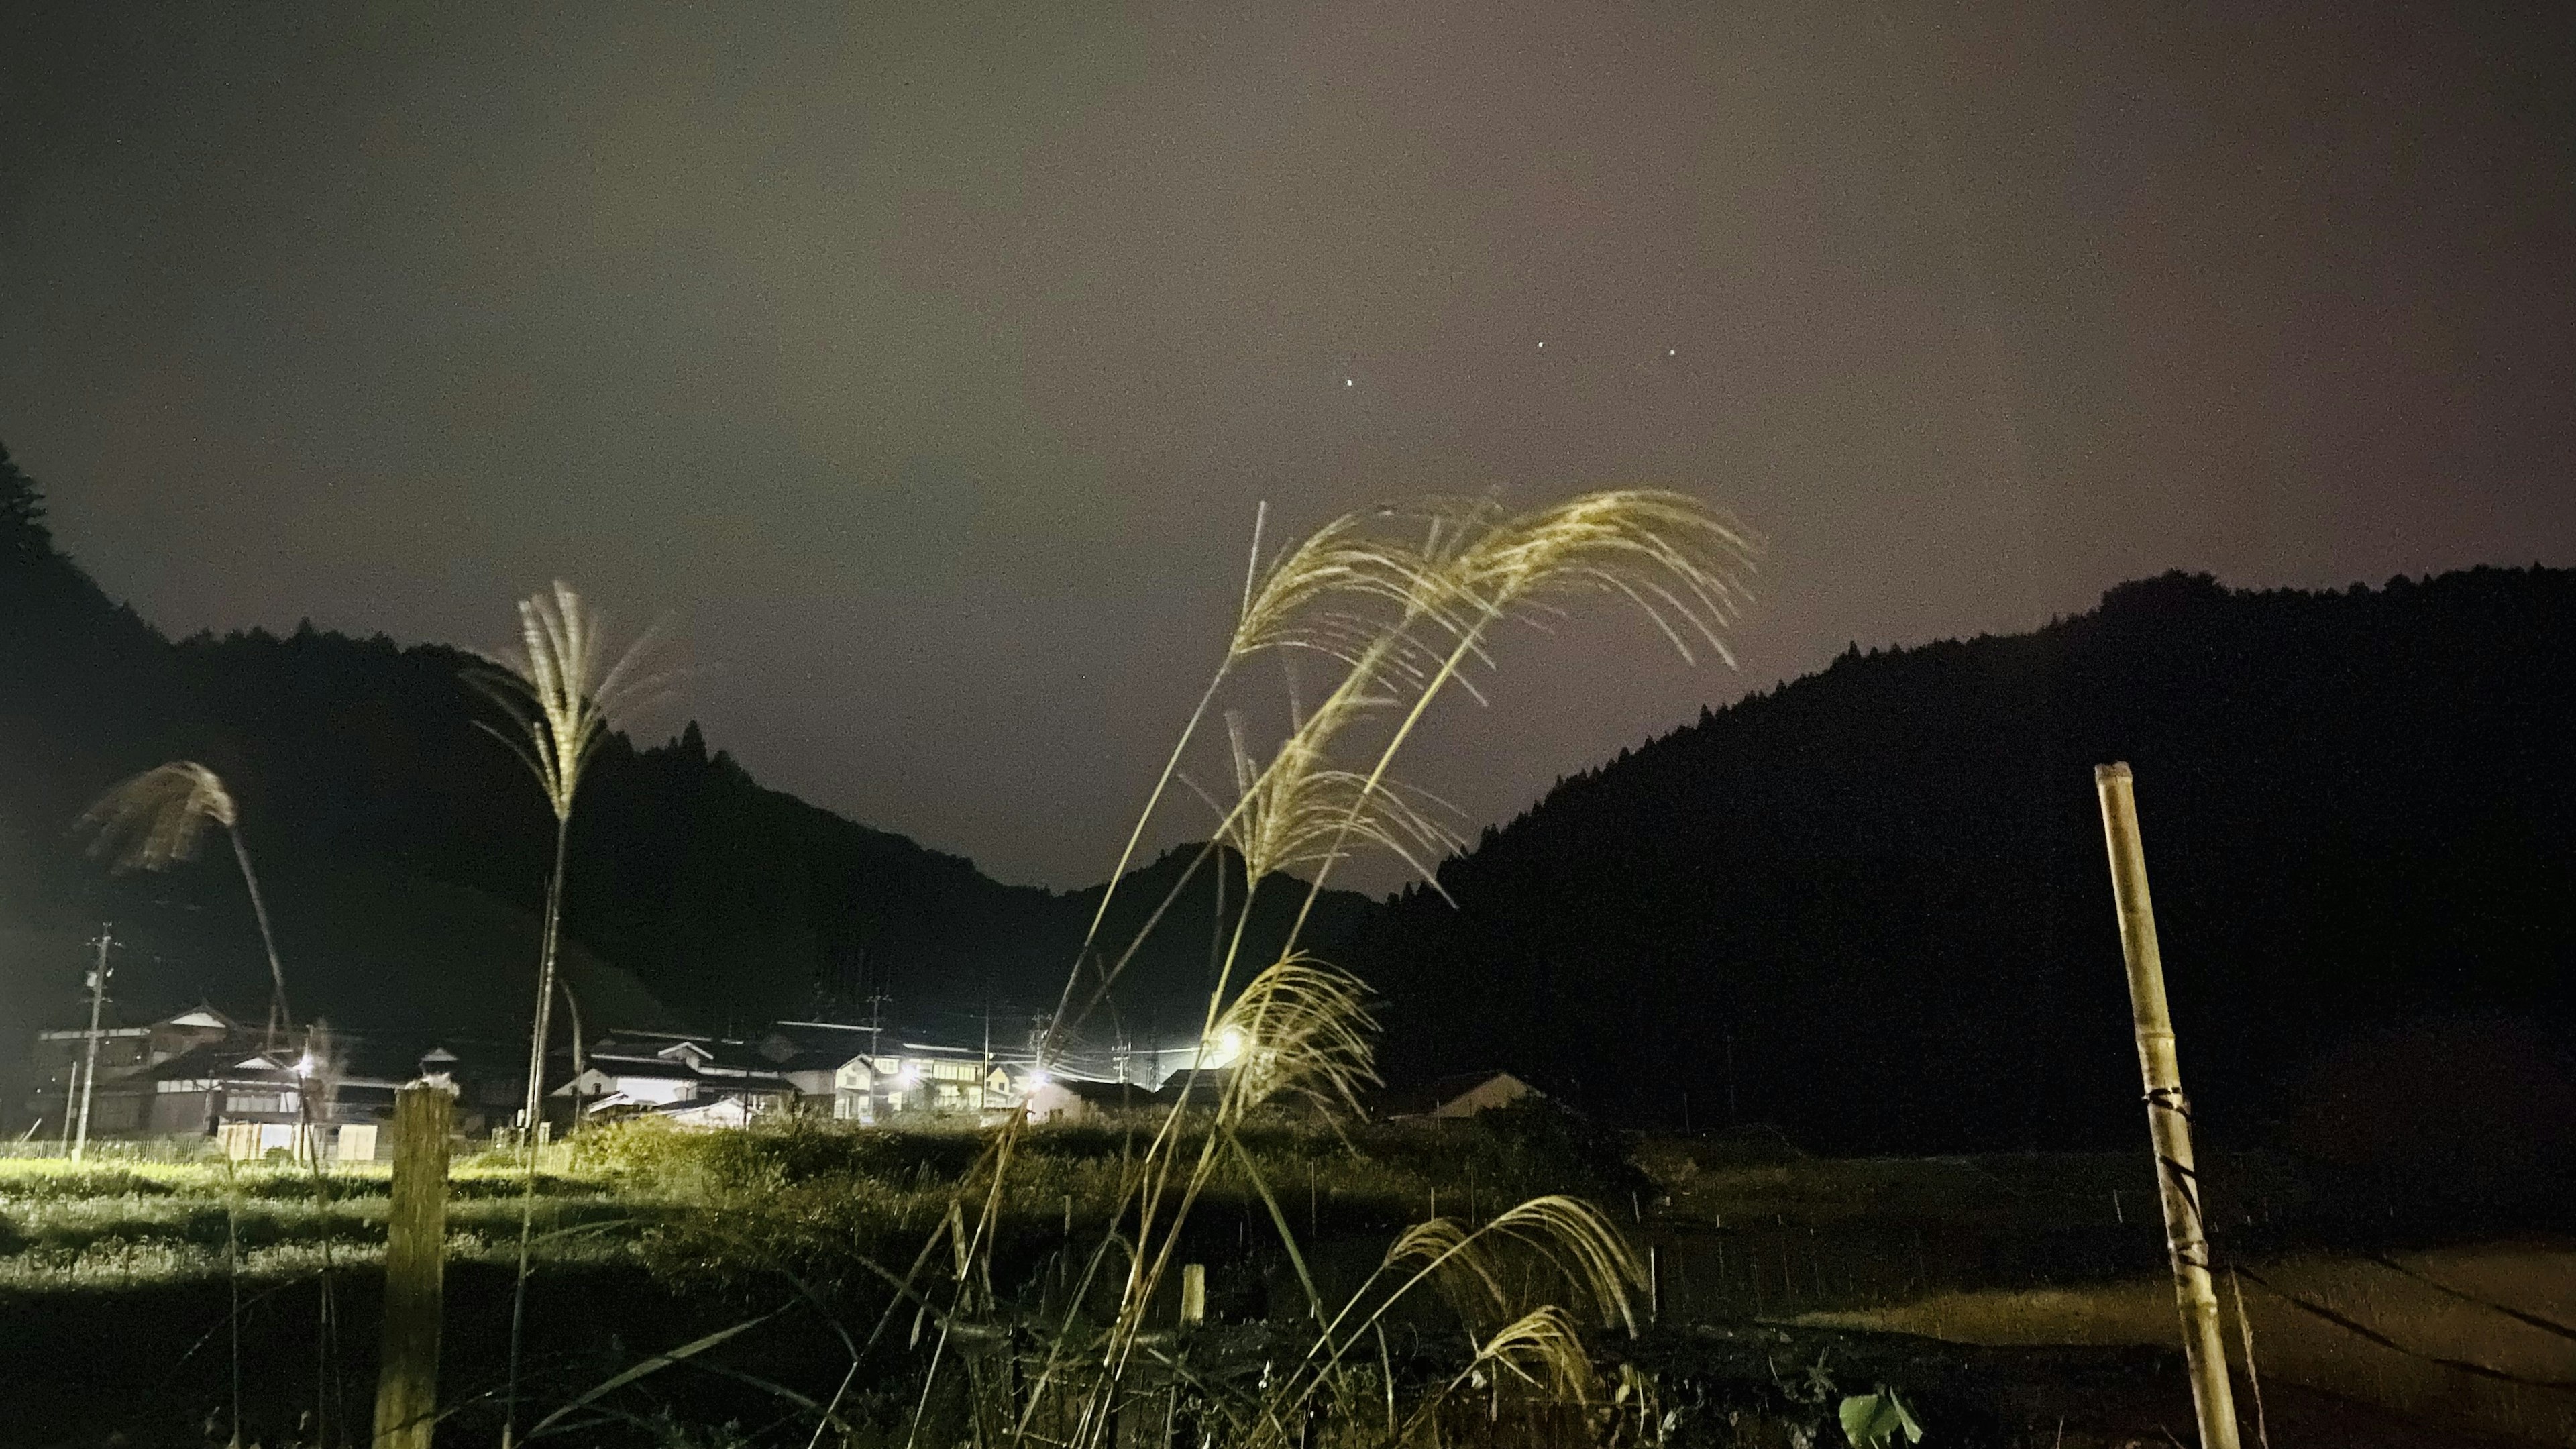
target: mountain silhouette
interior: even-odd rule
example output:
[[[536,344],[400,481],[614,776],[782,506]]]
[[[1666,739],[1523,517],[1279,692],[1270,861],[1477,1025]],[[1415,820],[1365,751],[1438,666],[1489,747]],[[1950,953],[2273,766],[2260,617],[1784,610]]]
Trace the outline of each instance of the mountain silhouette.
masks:
[[[2309,1108],[2317,1065],[2387,1037],[2484,1021],[2494,1034],[2556,1042],[2555,1080],[2563,1087],[2576,927],[2576,791],[2564,758],[2576,724],[2576,572],[2481,569],[2340,592],[2240,591],[2180,572],[2111,589],[2097,610],[2025,634],[1845,655],[1821,672],[1749,698],[1570,779],[1438,873],[1455,906],[1417,887],[1372,920],[1354,960],[1389,997],[1389,1064],[1406,1075],[1501,1065],[1618,1121],[1775,1124],[1809,1145],[1870,1152],[2126,1144],[2138,1133],[2138,1079],[2092,767],[2131,762],[2186,1081],[2212,1130],[2245,1139]],[[2450,1089],[2411,1078],[2389,1091]]]
[[[523,765],[476,722],[500,723],[496,709],[459,680],[474,658],[461,650],[301,629],[283,637],[257,630],[168,641],[100,590],[45,533],[40,494],[0,455],[0,750],[0,1030],[22,1041],[39,1026],[76,1025],[86,940],[108,919],[120,944],[117,1011],[129,1020],[207,999],[257,1016],[268,993],[251,910],[222,846],[164,873],[115,876],[85,853],[70,824],[110,784],[169,759],[202,761],[226,781],[267,891],[295,1012],[350,1029],[525,1031],[552,821]],[[780,1017],[863,1017],[881,993],[900,1017],[1054,1008],[1103,888],[1061,892],[996,883],[968,861],[850,821],[759,783],[693,723],[658,746],[609,735],[587,775],[573,821],[567,901],[568,971],[588,1025],[722,1030]],[[1205,989],[1217,870],[1202,868],[1125,974],[1099,1027],[1195,1023],[1188,1000]],[[1133,871],[1103,938],[1121,944],[1199,852],[1182,847]],[[1308,936],[1328,946],[1344,938],[1370,902],[1338,890],[1322,900]],[[1258,908],[1247,949],[1274,950],[1295,900],[1279,886]]]
[[[2180,572],[2115,587],[2096,610],[2020,635],[1861,651],[1576,774],[1438,872],[1447,897],[1417,886],[1382,904],[1328,891],[1306,941],[1383,992],[1383,1068],[1397,1081],[1500,1066],[1603,1118],[1638,1125],[1772,1125],[1816,1149],[1911,1152],[2130,1144],[2138,1131],[2137,1078],[2091,767],[2132,763],[2186,1080],[2214,1139],[2287,1131],[2359,1155],[2406,1122],[2416,1144],[2474,1117],[2497,1144],[2567,1139],[2576,937],[2576,791],[2561,758],[2576,727],[2576,571],[2488,568],[2346,591],[2235,590]],[[117,878],[84,853],[68,825],[109,784],[166,759],[199,759],[227,781],[267,885],[297,1014],[346,1027],[524,1032],[550,822],[522,766],[483,730],[461,650],[311,630],[164,639],[52,546],[36,489],[0,454],[0,942],[0,1033],[75,1022],[86,940],[111,918],[121,947],[117,1010],[130,1019],[204,999],[257,1015],[267,982],[248,905],[225,859]],[[1100,893],[1002,885],[966,861],[764,788],[693,723],[657,746],[609,737],[585,785],[572,832],[567,971],[591,1026],[727,1028],[783,1016],[862,1020],[887,996],[892,1019],[1018,1022],[1055,1006]],[[1240,881],[1232,858],[1196,870],[1093,1024],[1099,1034],[1184,1034],[1208,982],[1219,879]],[[1134,871],[1102,936],[1122,945],[1202,852],[1181,846]],[[1257,903],[1246,950],[1266,961],[1303,887],[1281,881]]]

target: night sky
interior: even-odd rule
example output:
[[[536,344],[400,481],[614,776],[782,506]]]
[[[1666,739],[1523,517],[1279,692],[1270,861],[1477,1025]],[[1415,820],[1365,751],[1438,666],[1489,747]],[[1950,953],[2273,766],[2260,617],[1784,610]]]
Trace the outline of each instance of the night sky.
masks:
[[[697,716],[764,781],[1021,879],[1068,886],[1100,877],[1226,626],[1257,499],[1298,529],[1376,499],[1491,486],[1526,502],[1612,481],[1674,484],[1736,510],[1774,540],[1737,672],[1683,668],[1635,621],[1605,618],[1514,643],[1491,711],[1457,711],[1408,772],[1481,823],[1517,811],[1556,777],[1843,649],[2034,625],[2124,578],[2182,566],[2241,584],[2333,585],[2484,562],[2576,561],[2576,9],[2530,7],[1683,4],[842,5],[81,4],[0,9],[0,439],[51,493],[56,532],[104,584],[172,634],[264,624],[499,645],[513,599],[559,573],[632,620],[667,612],[698,674],[645,735]]]

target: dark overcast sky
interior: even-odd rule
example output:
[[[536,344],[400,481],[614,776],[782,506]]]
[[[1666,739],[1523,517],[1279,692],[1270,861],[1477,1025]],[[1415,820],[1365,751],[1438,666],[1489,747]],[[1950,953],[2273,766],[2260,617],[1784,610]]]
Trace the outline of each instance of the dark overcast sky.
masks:
[[[1583,625],[1518,650],[1492,710],[1449,722],[1409,771],[1483,822],[1636,739],[1863,644],[2028,626],[2126,577],[2182,566],[2245,584],[2333,584],[2475,563],[2576,560],[2576,7],[1764,4],[860,5],[80,4],[0,13],[0,437],[51,492],[59,534],[105,584],[170,632],[265,623],[497,644],[512,600],[558,572],[632,618],[668,611],[702,667],[684,707],[767,781],[1028,881],[1096,880],[1223,630],[1256,499],[1298,527],[1378,498],[1496,484],[1526,502],[1604,481],[1667,481],[1736,509],[1775,539],[1740,673],[1683,669],[1631,623]]]

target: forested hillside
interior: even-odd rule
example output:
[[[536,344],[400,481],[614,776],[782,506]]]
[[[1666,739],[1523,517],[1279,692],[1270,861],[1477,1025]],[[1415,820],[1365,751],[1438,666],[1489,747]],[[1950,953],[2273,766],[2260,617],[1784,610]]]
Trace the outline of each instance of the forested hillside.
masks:
[[[0,930],[6,930],[0,1026],[18,1032],[69,1017],[79,985],[79,941],[110,916],[128,949],[117,986],[136,1013],[205,995],[255,1011],[267,996],[249,909],[222,853],[161,875],[111,879],[68,828],[83,807],[116,779],[171,758],[199,759],[229,783],[270,895],[296,1010],[343,1024],[510,1028],[525,1020],[551,821],[521,764],[473,721],[498,715],[458,678],[472,658],[457,649],[304,631],[163,639],[52,547],[33,484],[0,462],[0,776]],[[851,822],[760,784],[691,724],[668,742],[640,749],[622,735],[605,742],[574,817],[568,908],[575,982],[596,1022],[664,1019],[706,1028],[819,1011],[859,1012],[861,996],[883,991],[905,1015],[933,1006],[1053,1004],[1099,895],[1001,885],[963,859]],[[1129,1003],[1188,995],[1204,977],[1213,872],[1201,872],[1158,944],[1139,958],[1124,988]],[[1140,921],[1182,860],[1146,865],[1111,923]],[[1336,891],[1318,918],[1320,940],[1336,940],[1368,903]],[[1263,910],[1253,935],[1256,950],[1283,928],[1284,907]]]
[[[2113,589],[2098,610],[2022,635],[1863,653],[1702,719],[1577,777],[1440,871],[1450,902],[1419,888],[1382,907],[1332,892],[1309,941],[1385,992],[1389,1076],[1501,1065],[1623,1123],[1775,1124],[1811,1147],[1906,1151],[2124,1143],[2136,1130],[2136,1082],[2091,767],[2132,762],[2188,1079],[2215,1135],[2438,1139],[2472,1099],[2499,1142],[2561,1140],[2576,1115],[2566,1054],[2576,956],[2576,793],[2561,756],[2576,725],[2576,572],[2487,569],[2348,592],[2236,591],[2178,573]],[[117,881],[81,852],[68,824],[108,783],[165,759],[199,758],[230,783],[270,888],[298,1013],[348,1024],[515,1030],[524,1012],[548,821],[519,764],[483,732],[458,650],[302,631],[165,641],[52,547],[33,485],[0,467],[0,1027],[16,1035],[74,1011],[83,938],[110,916],[127,948],[117,987],[133,1013],[206,996],[254,1010],[266,995],[247,905],[223,860]],[[763,788],[692,725],[658,746],[606,743],[575,819],[569,908],[573,980],[597,1018],[713,1025],[815,1011],[857,1015],[879,990],[906,1009],[1051,1006],[1098,895],[999,885],[966,862]],[[1203,871],[1123,988],[1129,1027],[1203,982],[1216,901]],[[1108,935],[1122,941],[1188,857],[1177,852],[1142,868]],[[1248,947],[1264,952],[1293,908],[1287,893],[1258,913]]]
[[[2181,574],[2120,586],[2093,612],[2024,635],[1846,655],[1827,670],[1727,708],[1573,779],[1439,873],[1457,908],[1416,889],[1372,925],[1360,961],[1392,996],[1395,1063],[1414,1072],[1502,1064],[1627,1121],[1777,1123],[1806,1143],[1880,1151],[2126,1141],[2137,1131],[2137,1079],[2091,767],[2131,761],[2188,1083],[2216,1133],[2355,1131],[2353,1116],[2436,1124],[2463,1093],[2491,1096],[2504,1132],[2556,1132],[2576,942],[2576,786],[2566,756],[2576,725],[2576,572],[2537,569],[2475,571],[2340,593],[2244,592]]]

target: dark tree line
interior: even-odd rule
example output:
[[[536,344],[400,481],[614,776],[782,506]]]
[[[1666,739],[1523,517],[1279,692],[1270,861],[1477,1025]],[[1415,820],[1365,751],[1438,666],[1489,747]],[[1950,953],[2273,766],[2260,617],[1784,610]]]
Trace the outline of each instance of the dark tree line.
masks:
[[[2545,1057],[2565,1035],[2576,954],[2576,782],[2566,765],[2576,714],[2576,572],[2538,569],[2474,571],[2339,593],[2239,592],[2181,573],[2114,588],[2096,611],[2024,635],[1846,655],[1825,671],[1746,700],[1577,777],[1439,872],[1458,909],[1415,889],[1371,922],[1358,962],[1391,997],[1395,1060],[1408,1071],[1505,1065],[1624,1120],[1774,1123],[1811,1146],[1915,1150],[2127,1143],[2137,1128],[2137,1081],[2091,766],[2132,762],[2188,1082],[2223,1134],[2287,1127],[2342,1089],[2316,1076],[2331,1059],[2418,1064],[2370,1083],[2374,1104],[2414,1112],[2494,1062],[2437,1066],[2392,1039],[2435,1030],[2467,1044],[2449,1055]],[[2483,1115],[2547,1114],[2564,1061],[2532,1061]]]
[[[283,638],[259,630],[167,642],[53,548],[34,486],[0,461],[0,728],[11,768],[0,772],[0,906],[19,924],[70,934],[111,913],[151,964],[128,975],[143,999],[232,994],[256,1002],[249,922],[211,871],[112,882],[66,832],[79,809],[114,780],[172,757],[201,760],[228,782],[273,888],[287,970],[313,982],[296,997],[342,1022],[502,1026],[523,1010],[551,828],[538,793],[508,750],[472,724],[491,707],[458,682],[467,653],[301,629]],[[612,736],[589,775],[573,826],[568,915],[576,981],[603,998],[594,1015],[650,1016],[703,1029],[817,1012],[861,1013],[866,994],[889,993],[899,1016],[997,1003],[1053,1005],[1099,894],[997,884],[965,859],[853,823],[758,783],[692,723],[658,746]],[[1130,1007],[1187,996],[1203,979],[1213,876],[1202,871],[1155,947],[1140,958],[1123,998]],[[1181,863],[1171,858],[1144,867],[1111,926],[1133,928]],[[1321,921],[1332,941],[1368,903],[1334,892]],[[37,1015],[69,1008],[69,996],[16,982],[11,993]],[[1294,904],[1285,891],[1262,910],[1254,940],[1277,938]],[[511,601],[493,600],[497,634]]]
[[[2090,767],[2117,758],[2133,763],[2188,1079],[2220,1135],[2407,1117],[2563,1138],[2576,1110],[2564,1089],[2575,943],[2576,791],[2562,758],[2576,720],[2576,571],[2487,569],[2338,593],[2231,591],[2178,573],[2113,589],[2098,610],[2024,635],[1846,655],[1826,670],[1713,714],[1573,779],[1440,872],[1457,908],[1420,889],[1380,907],[1334,892],[1313,941],[1385,991],[1390,1076],[1502,1065],[1614,1121],[1777,1124],[1809,1146],[1897,1151],[2128,1143],[2137,1088]],[[460,651],[301,630],[165,641],[52,546],[36,489],[0,456],[0,929],[18,932],[0,969],[0,1016],[25,1029],[71,1010],[79,935],[111,913],[133,945],[137,996],[263,999],[248,912],[211,869],[111,883],[65,828],[106,784],[164,759],[199,758],[228,781],[264,865],[298,1002],[342,1022],[509,1026],[524,1009],[548,825],[536,792],[474,718]],[[763,788],[692,725],[659,746],[607,743],[574,820],[570,971],[602,1016],[713,1026],[820,1010],[852,1015],[879,989],[905,1007],[1050,1004],[1098,894],[1004,886],[951,857]],[[1202,872],[1124,994],[1131,1019],[1202,984],[1214,891]],[[1183,862],[1149,864],[1108,935],[1122,941]],[[1275,938],[1294,899],[1265,900],[1253,946]]]

